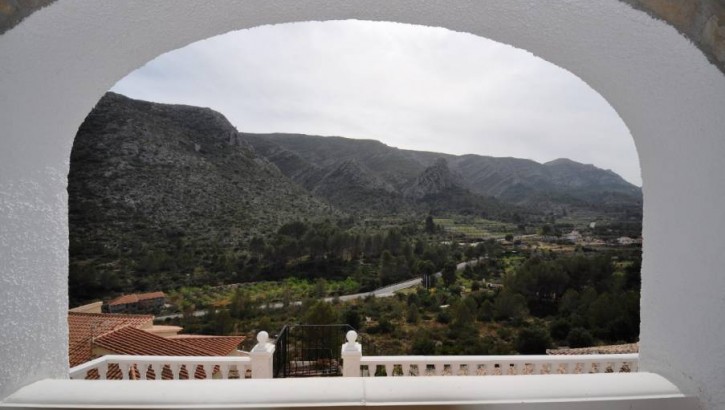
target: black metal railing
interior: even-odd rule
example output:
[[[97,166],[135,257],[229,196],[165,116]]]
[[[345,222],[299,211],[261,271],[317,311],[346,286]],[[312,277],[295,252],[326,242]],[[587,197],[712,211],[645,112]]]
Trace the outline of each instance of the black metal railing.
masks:
[[[301,377],[329,377],[342,375],[341,347],[346,341],[347,331],[356,330],[347,324],[309,325],[295,324],[297,325],[286,325],[277,336],[273,364],[274,378]],[[362,341],[358,337],[358,342]]]
[[[273,359],[273,378],[284,378],[285,376],[284,372],[285,368],[284,362],[285,364],[288,359],[287,341],[289,332],[289,326],[285,325],[276,337],[275,344],[275,349]]]

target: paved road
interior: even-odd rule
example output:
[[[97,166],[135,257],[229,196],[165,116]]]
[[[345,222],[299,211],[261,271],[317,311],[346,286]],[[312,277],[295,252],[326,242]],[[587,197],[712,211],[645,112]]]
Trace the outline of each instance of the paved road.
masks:
[[[418,277],[413,279],[379,288],[369,292],[345,295],[336,298],[341,301],[348,301],[363,298],[370,296],[379,297],[389,297],[393,296],[395,292],[405,289],[420,285],[422,281],[422,277]],[[467,264],[473,266],[478,263],[477,259],[465,262],[462,262],[457,265],[457,270],[463,270]],[[162,320],[182,317],[182,314],[170,314],[172,315],[157,316],[155,320]],[[276,309],[284,307],[283,302],[275,302],[263,307]],[[193,311],[193,316],[197,317],[207,315],[207,310]],[[335,300],[335,297],[327,297],[322,300],[329,302]],[[290,302],[290,305],[301,305],[301,301]],[[439,271],[434,274],[438,278],[442,276],[442,272]]]
[[[369,292],[340,296],[338,300],[347,301],[362,298],[372,295],[376,297],[388,297],[393,296],[395,292],[422,284],[422,277],[412,279],[402,282],[377,289]],[[457,265],[457,270],[463,270],[468,263],[472,266],[476,264],[476,260],[466,262],[462,262]],[[443,275],[441,271],[435,273],[435,276],[439,278]],[[334,297],[326,297],[324,301],[332,301]]]

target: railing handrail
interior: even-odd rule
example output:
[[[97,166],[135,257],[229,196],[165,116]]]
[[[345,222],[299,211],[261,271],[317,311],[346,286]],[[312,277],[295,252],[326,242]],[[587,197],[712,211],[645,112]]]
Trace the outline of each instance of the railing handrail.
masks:
[[[627,354],[557,355],[476,355],[458,356],[454,355],[440,356],[361,356],[361,363],[373,362],[377,363],[390,362],[395,362],[395,364],[429,362],[427,363],[439,362],[453,363],[466,362],[500,362],[517,363],[524,362],[529,363],[536,362],[559,363],[581,362],[622,361],[636,361],[640,358],[638,353],[627,353]]]

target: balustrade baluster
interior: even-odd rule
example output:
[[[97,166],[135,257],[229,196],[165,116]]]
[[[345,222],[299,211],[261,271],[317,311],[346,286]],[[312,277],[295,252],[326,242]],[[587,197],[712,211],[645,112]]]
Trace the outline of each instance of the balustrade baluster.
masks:
[[[591,361],[587,363],[587,369],[586,373],[598,373],[602,371],[601,367],[607,364],[603,363],[600,364],[592,361]]]
[[[182,365],[181,363],[171,363],[170,365],[170,369],[172,373],[172,379],[176,380],[180,379],[180,376]]]
[[[410,363],[403,363],[401,367],[402,367],[402,370],[403,376],[411,376],[411,367]]]
[[[147,374],[149,366],[148,364],[137,364],[137,367],[139,372],[139,376],[140,380],[147,380]]]
[[[99,375],[99,379],[101,380],[105,380],[107,379],[108,367],[108,362],[104,362],[98,366],[97,369]]]
[[[624,362],[622,361],[615,361],[613,365],[613,372],[615,373],[619,373],[625,371],[623,370],[624,366]]]
[[[124,362],[123,362],[118,363],[118,364],[122,377],[123,380],[128,380],[129,378],[129,372],[131,365],[130,363]]]
[[[163,375],[162,377],[163,371],[163,364],[159,362],[152,362],[151,365],[154,375],[154,380],[163,380]]]

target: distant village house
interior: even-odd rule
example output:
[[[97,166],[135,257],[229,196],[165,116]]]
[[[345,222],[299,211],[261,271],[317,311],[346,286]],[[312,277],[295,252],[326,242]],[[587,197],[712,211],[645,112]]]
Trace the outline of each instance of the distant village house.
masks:
[[[640,244],[642,243],[641,239],[636,239],[628,237],[621,237],[617,239],[617,243],[624,246],[629,245],[636,244]]]
[[[107,305],[107,311],[110,313],[158,313],[162,309],[166,302],[166,298],[163,292],[158,291],[149,293],[139,294],[124,295],[110,301]]]

